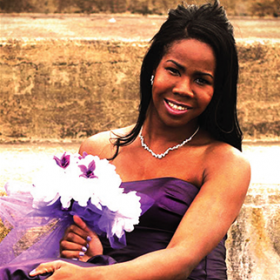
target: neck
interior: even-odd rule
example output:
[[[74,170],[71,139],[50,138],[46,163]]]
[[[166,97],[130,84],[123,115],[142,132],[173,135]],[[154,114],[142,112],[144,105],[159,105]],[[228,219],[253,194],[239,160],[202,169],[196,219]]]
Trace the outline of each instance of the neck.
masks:
[[[171,127],[159,124],[154,124],[147,120],[143,125],[142,130],[142,134],[145,138],[145,142],[148,144],[152,144],[159,143],[159,145],[163,144],[163,146],[174,145],[180,143],[187,138],[188,138],[195,132],[198,127],[198,126],[197,122],[189,124],[188,126],[180,127]]]
[[[142,128],[139,136],[142,147],[149,152],[155,157],[159,159],[163,158],[170,152],[181,148],[191,141],[193,137],[197,134],[199,130],[199,126],[194,127],[191,132],[184,128],[167,128],[163,129],[157,126],[155,130],[153,127],[147,123]]]
[[[193,134],[189,137],[185,139],[180,143],[176,145],[170,147],[165,150],[164,152],[160,153],[155,153],[152,149],[148,147],[144,140],[144,138],[142,134],[142,128],[139,135],[139,136],[141,144],[142,147],[146,150],[154,157],[158,159],[164,158],[170,151],[173,151],[183,147],[185,144],[192,140],[192,138],[196,135],[199,130],[199,127],[198,127]]]

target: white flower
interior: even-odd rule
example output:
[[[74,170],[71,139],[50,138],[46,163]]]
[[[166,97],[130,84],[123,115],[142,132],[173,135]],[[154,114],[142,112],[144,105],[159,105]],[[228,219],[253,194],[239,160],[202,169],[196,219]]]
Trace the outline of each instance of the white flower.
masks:
[[[137,195],[135,191],[132,191],[126,194],[124,193],[116,198],[116,199],[118,203],[118,209],[116,213],[116,215],[112,228],[112,234],[116,234],[116,236],[120,238],[123,235],[124,231],[130,232],[134,229],[134,225],[138,224],[139,222],[139,218],[141,214],[141,210],[140,197],[138,196]]]
[[[94,205],[103,212],[102,218],[100,224],[100,229],[106,232],[108,237],[115,235],[120,239],[125,231],[131,232],[134,228],[134,225],[139,223],[139,218],[141,214],[141,210],[140,197],[133,191],[125,194],[123,188],[120,188],[121,182],[120,176],[116,173],[115,166],[110,164],[108,160],[100,158],[96,156],[88,155],[70,154],[65,152],[49,161],[46,167],[34,179],[31,193],[33,196],[33,206],[37,208],[41,206],[51,205],[59,200],[63,209],[68,209],[71,205],[72,199],[82,207],[86,207],[90,203]]]
[[[80,172],[79,168],[77,166],[78,158],[78,154],[70,154],[64,153],[60,159],[57,157],[47,162],[47,166],[40,172],[37,175],[33,180],[34,187],[32,193],[34,200],[35,205],[44,202],[50,205],[56,202],[60,197],[61,203],[63,208],[67,208],[71,205],[71,200],[73,197],[73,193],[77,192],[78,186],[78,180]],[[56,158],[62,161],[67,157],[68,162],[67,165],[59,165],[55,159]]]
[[[80,166],[84,166],[83,170],[85,179],[87,175],[88,177],[86,185],[87,185],[87,193],[91,192],[90,199],[91,197],[91,203],[100,209],[104,206],[106,206],[112,211],[116,211],[115,203],[116,197],[124,191],[120,187],[121,181],[120,176],[116,173],[114,165],[110,164],[108,160],[104,159],[100,159],[96,156],[88,155],[80,161]]]

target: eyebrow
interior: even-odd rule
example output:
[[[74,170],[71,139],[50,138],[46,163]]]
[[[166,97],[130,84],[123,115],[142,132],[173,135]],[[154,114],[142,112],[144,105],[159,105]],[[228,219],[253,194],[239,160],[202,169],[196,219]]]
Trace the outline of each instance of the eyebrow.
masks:
[[[167,60],[167,62],[171,62],[175,64],[179,69],[184,70],[185,70],[185,67],[177,62],[171,59],[169,60]],[[196,72],[197,74],[210,76],[213,80],[214,80],[214,79],[213,75],[207,72],[197,71]]]

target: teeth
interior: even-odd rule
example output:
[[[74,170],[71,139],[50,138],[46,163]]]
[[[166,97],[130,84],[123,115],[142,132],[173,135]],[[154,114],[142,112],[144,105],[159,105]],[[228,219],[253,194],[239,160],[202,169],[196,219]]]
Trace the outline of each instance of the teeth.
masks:
[[[183,111],[189,109],[186,107],[182,107],[184,106],[177,105],[168,101],[167,100],[168,105],[172,108],[176,110]]]

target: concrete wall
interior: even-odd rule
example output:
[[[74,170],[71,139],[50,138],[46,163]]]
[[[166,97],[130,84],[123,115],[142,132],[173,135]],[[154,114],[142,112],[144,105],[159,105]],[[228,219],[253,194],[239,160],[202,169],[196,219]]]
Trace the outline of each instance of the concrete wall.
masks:
[[[126,12],[148,14],[165,14],[170,8],[174,8],[183,1],[173,0],[166,0],[162,1],[158,0],[84,0],[50,0],[46,1],[30,0],[2,0],[0,3],[0,12],[17,13],[29,12],[34,13],[98,13],[102,12],[121,13]],[[225,6],[229,15],[259,15],[263,16],[266,15],[275,16],[279,15],[279,2],[276,0],[261,0],[256,3],[254,0],[220,0],[221,4]],[[188,0],[187,4],[203,4],[208,1],[203,0]]]
[[[254,139],[266,139],[270,137],[274,138],[278,138],[280,134],[280,48],[280,43],[265,42],[240,43],[238,46],[240,62],[240,75],[238,89],[239,96],[238,99],[238,113],[245,138]]]
[[[228,233],[227,248],[227,261],[229,280],[280,280],[280,221],[280,191],[279,184],[251,184],[245,202],[238,218],[231,228]]]
[[[138,44],[134,44],[85,41],[61,41],[46,40],[32,42],[10,41],[2,45],[1,60],[0,110],[1,114],[0,127],[1,137],[5,142],[14,139],[63,139],[67,138],[76,139],[88,136],[98,131],[125,125],[134,121],[138,103],[138,79],[140,62],[145,50]]]
[[[139,90],[139,73],[142,59],[146,51],[148,44],[141,42],[95,41],[83,40],[53,40],[49,39],[39,40],[3,40],[0,45],[0,75],[1,79],[0,90],[0,142],[33,141],[39,139],[65,139],[78,140],[89,136],[98,131],[127,125],[133,123],[137,114]],[[279,138],[280,132],[280,104],[279,100],[280,84],[280,44],[269,42],[262,43],[258,42],[246,43],[239,41],[238,46],[240,61],[240,70],[238,112],[245,139],[270,139]]]

